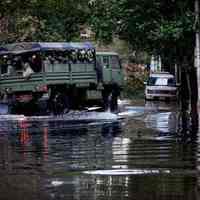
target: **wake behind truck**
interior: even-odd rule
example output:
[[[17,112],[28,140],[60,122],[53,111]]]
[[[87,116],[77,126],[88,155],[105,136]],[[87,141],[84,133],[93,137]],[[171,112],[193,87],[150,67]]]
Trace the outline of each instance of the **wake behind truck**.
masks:
[[[118,54],[113,52],[97,52],[92,44],[87,42],[83,43],[35,43],[17,43],[5,45],[0,47],[0,102],[8,105],[11,113],[21,113],[27,105],[35,110],[35,109],[39,109],[55,113],[61,113],[66,112],[71,109],[81,108],[87,105],[102,105],[106,109],[110,107],[111,111],[117,108],[117,102],[123,82],[123,73]]]

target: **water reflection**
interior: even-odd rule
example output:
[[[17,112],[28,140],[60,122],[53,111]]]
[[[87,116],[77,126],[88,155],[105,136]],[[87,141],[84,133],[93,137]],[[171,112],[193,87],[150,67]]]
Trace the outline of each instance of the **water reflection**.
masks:
[[[147,109],[152,112],[148,112],[145,117],[144,121],[145,121],[147,128],[152,128],[158,131],[160,131],[161,134],[165,133],[171,133],[169,134],[177,133],[179,124],[178,119],[179,121],[179,113],[177,107],[178,106],[174,103],[168,104],[170,103],[160,102],[146,102],[145,107]]]
[[[181,140],[180,127],[183,123],[178,111],[174,109],[173,105],[152,105],[136,107],[129,107],[132,113],[139,112],[126,119],[119,120],[71,121],[65,119],[35,118],[27,118],[21,117],[10,120],[2,120],[0,128],[0,173],[1,177],[0,188],[0,199],[76,199],[101,200],[114,199],[169,200],[173,199],[190,200],[195,200],[199,199],[198,189],[199,151],[199,143],[196,139],[190,140]],[[187,125],[187,133],[196,131]],[[137,125],[140,129],[140,135],[138,132]]]
[[[34,122],[24,119],[25,120],[14,121],[10,121],[4,124],[5,127],[12,126],[17,128],[0,135],[0,170],[1,178],[0,191],[4,191],[5,196],[1,194],[1,199],[23,199],[25,193],[27,199],[45,199],[54,198],[56,192],[54,187],[59,187],[63,184],[58,179],[54,180],[51,184],[50,190],[52,195],[49,196],[49,192],[46,186],[45,180],[51,180],[47,177],[52,177],[56,174],[64,173],[73,170],[79,171],[83,169],[105,168],[110,162],[109,151],[114,137],[121,134],[120,122],[107,123],[98,124],[100,123],[84,124],[78,124],[77,128],[71,123],[67,124],[59,121],[55,122],[39,121]],[[76,193],[70,185],[75,182],[73,177],[69,182],[70,187],[69,191]],[[106,148],[108,151],[103,152]]]

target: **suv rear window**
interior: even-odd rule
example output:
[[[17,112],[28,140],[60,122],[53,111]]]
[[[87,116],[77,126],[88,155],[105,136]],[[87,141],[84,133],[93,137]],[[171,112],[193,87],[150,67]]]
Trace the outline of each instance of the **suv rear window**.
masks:
[[[159,77],[150,77],[148,80],[148,85],[153,86],[175,86],[176,84],[175,79],[173,78],[161,77],[163,78]]]

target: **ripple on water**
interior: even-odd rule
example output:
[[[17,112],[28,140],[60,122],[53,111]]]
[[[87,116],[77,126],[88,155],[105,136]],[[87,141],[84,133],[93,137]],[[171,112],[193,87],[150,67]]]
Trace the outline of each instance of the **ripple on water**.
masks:
[[[55,118],[51,116],[44,117],[0,116],[0,134],[4,133],[0,139],[0,170],[1,178],[0,191],[4,191],[8,194],[12,193],[16,195],[15,188],[19,186],[18,191],[21,191],[21,200],[25,192],[27,197],[32,200],[37,196],[31,197],[34,192],[43,194],[47,194],[48,199],[86,199],[90,200],[99,199],[105,200],[110,199],[125,199],[158,200],[162,199],[169,200],[189,200],[193,199],[198,184],[199,146],[199,142],[185,142],[178,140],[173,130],[173,126],[169,128],[172,121],[171,114],[172,112],[168,110],[157,113],[153,110],[133,107],[126,111],[131,115],[125,113],[129,120],[120,121],[116,114],[90,112],[86,115],[83,113],[73,113],[73,120],[69,120],[66,116]],[[136,125],[136,118],[144,123],[139,123],[140,135],[135,131]],[[78,120],[74,120],[77,116]]]

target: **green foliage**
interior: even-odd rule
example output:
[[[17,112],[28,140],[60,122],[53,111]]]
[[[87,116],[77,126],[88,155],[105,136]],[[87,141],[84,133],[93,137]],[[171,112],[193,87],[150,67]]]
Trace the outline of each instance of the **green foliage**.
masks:
[[[168,0],[164,1],[158,0],[94,0],[92,7],[92,18],[91,23],[96,33],[97,39],[105,41],[110,41],[113,35],[117,34],[123,39],[129,42],[133,49],[137,51],[145,51],[159,54],[163,57],[167,57],[174,62],[175,58],[179,60],[185,55],[189,54],[191,57],[191,51],[194,47],[194,31],[193,27],[194,23],[194,2],[187,0],[184,1],[180,0]]]
[[[96,39],[100,40],[106,43],[111,42],[113,38],[113,34],[114,34],[117,27],[116,28],[118,21],[118,16],[120,9],[119,5],[118,0],[94,0],[90,5],[91,15],[90,19],[90,23],[92,27],[96,34]]]
[[[129,76],[128,77],[125,84],[123,92],[124,96],[130,98],[134,98],[141,99],[139,98],[143,99],[144,97],[144,87],[145,89],[144,81],[148,80],[147,79],[147,75],[148,76],[147,72],[142,72],[144,73],[133,73]]]
[[[68,41],[73,39],[79,37],[80,25],[87,23],[89,12],[88,5],[88,1],[56,0],[7,0],[0,3],[0,19],[8,18],[8,30],[1,30],[0,32],[6,32],[1,37],[1,42],[26,41]]]

